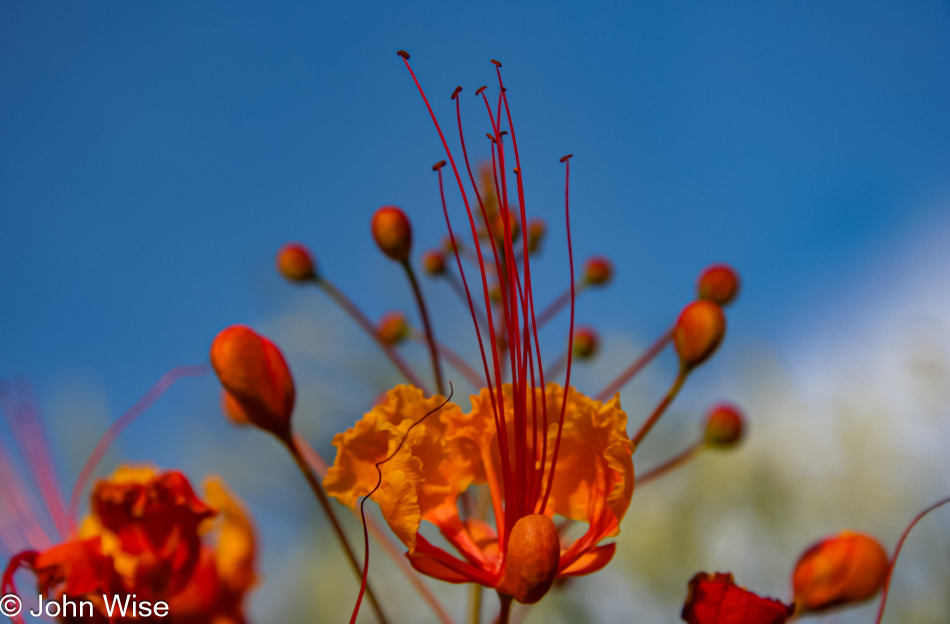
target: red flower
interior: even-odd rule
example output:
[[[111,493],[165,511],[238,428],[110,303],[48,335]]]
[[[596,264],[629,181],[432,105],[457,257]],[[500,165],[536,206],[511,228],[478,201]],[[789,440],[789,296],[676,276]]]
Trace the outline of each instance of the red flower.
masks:
[[[792,615],[794,608],[777,600],[761,597],[735,584],[731,573],[717,573],[713,575],[698,573],[689,583],[689,593],[682,612],[682,619],[690,624],[784,624]]]

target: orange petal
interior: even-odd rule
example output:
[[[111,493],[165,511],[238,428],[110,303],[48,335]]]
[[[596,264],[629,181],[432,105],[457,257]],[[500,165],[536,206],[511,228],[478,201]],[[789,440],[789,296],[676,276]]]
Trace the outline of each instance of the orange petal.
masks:
[[[337,456],[324,481],[326,492],[351,508],[380,482],[380,487],[373,496],[388,523],[403,543],[412,551],[415,547],[415,537],[422,519],[435,519],[438,509],[446,505],[454,508],[458,495],[471,483],[471,478],[455,469],[451,444],[446,439],[443,418],[459,411],[456,405],[450,403],[420,422],[428,414],[445,401],[440,397],[424,398],[422,391],[412,386],[398,386],[385,395],[384,399],[350,429],[334,437],[333,443],[338,449]],[[394,456],[380,465],[378,474],[376,466],[395,452]]]
[[[615,554],[616,546],[615,542],[607,545],[593,548],[574,560],[571,564],[561,569],[558,575],[559,577],[580,576],[586,575],[598,571],[607,565]]]

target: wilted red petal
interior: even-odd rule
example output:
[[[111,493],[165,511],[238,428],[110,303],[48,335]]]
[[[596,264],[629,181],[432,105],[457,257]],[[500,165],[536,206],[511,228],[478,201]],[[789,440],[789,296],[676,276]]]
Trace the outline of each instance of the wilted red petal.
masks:
[[[690,624],[784,624],[792,615],[793,607],[774,599],[763,598],[735,584],[731,573],[717,573],[713,575],[698,573],[689,583],[689,593],[682,612],[682,619]]]

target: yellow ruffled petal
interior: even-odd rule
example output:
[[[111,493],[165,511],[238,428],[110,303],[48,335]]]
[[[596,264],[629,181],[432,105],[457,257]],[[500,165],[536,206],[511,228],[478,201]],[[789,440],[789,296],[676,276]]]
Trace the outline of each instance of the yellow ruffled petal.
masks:
[[[220,478],[209,478],[205,484],[207,503],[219,511],[220,530],[214,555],[219,580],[236,594],[241,594],[253,585],[256,579],[254,569],[256,554],[256,546],[254,530],[241,501],[229,490]]]
[[[380,487],[374,495],[388,524],[411,551],[415,549],[415,535],[422,520],[443,504],[454,505],[457,497],[472,480],[454,468],[453,450],[446,438],[443,419],[452,417],[459,412],[458,406],[449,403],[436,413],[426,416],[445,401],[440,397],[424,398],[422,391],[412,386],[397,386],[388,393],[382,403],[369,412],[351,429],[334,437],[333,443],[338,449],[337,456],[324,481],[326,492],[351,508],[380,482]],[[399,447],[399,452],[377,470],[375,465],[390,456]]]
[[[627,416],[620,407],[619,395],[605,403],[593,400],[571,389],[562,432],[553,485],[547,511],[579,521],[600,525],[603,537],[619,533],[618,526],[628,507],[633,493],[634,473],[632,458],[633,447],[627,436],[626,427]],[[563,388],[551,383],[548,387],[548,403],[550,427],[548,436],[549,462],[557,435],[556,420],[552,420],[551,412],[559,409],[563,395]]]

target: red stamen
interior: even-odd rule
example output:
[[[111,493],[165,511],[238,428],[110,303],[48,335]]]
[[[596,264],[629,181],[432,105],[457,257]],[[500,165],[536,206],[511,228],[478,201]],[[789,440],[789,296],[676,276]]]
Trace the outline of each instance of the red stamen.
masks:
[[[561,158],[561,162],[565,163],[565,215],[567,242],[570,270],[570,278],[572,295],[571,299],[568,348],[564,390],[557,434],[551,462],[550,475],[543,499],[540,508],[543,512],[549,498],[553,484],[555,468],[560,445],[566,408],[570,390],[570,379],[572,367],[573,351],[572,347],[574,330],[575,316],[574,269],[570,223],[569,200],[569,161],[572,155],[568,155]]]
[[[176,367],[167,372],[145,395],[111,425],[99,441],[83,467],[72,491],[68,508],[68,516],[72,524],[77,518],[80,497],[97,465],[120,433],[152,405],[177,381],[185,377],[195,377],[202,376],[208,373],[211,368],[206,364],[195,366],[182,366]]]
[[[33,475],[46,508],[60,536],[67,536],[69,529],[63,495],[54,472],[54,466],[47,433],[38,414],[36,399],[26,382],[17,383],[18,389],[14,390],[21,398],[17,405],[12,402],[7,382],[0,382],[0,400],[9,425],[25,455],[26,460]]]

